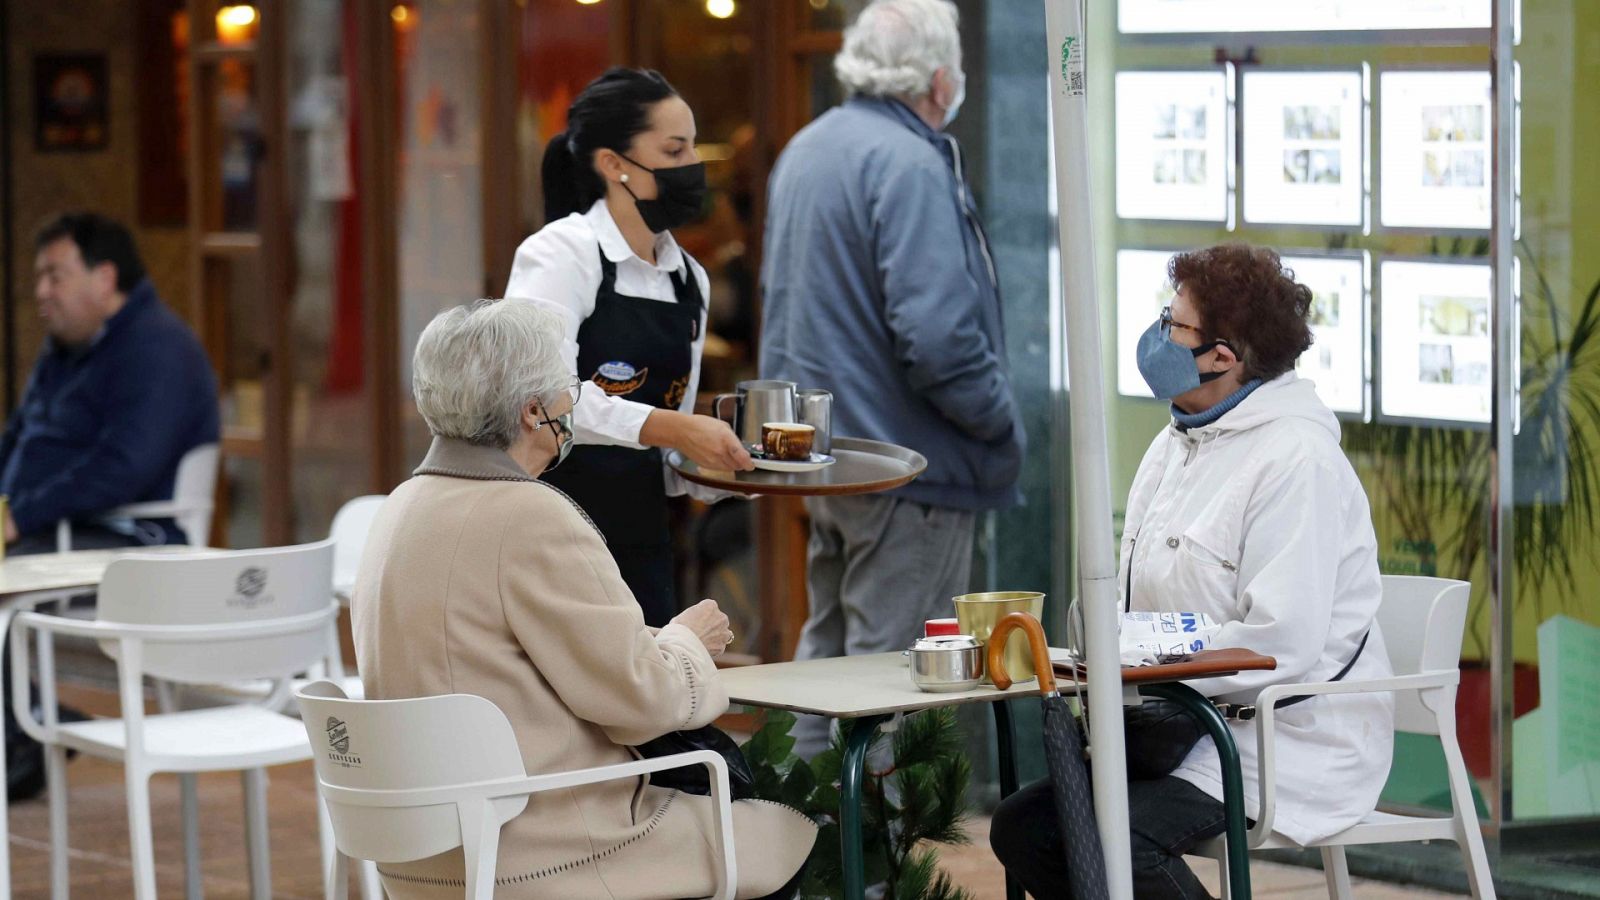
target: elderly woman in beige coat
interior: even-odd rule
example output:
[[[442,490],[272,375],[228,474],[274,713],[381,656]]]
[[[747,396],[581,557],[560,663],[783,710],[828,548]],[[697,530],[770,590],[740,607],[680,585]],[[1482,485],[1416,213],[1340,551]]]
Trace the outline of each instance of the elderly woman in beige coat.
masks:
[[[485,301],[445,311],[420,336],[414,359],[414,398],[435,439],[423,463],[383,506],[366,545],[352,603],[357,658],[369,700],[470,692],[495,702],[513,724],[528,772],[538,774],[618,763],[633,758],[631,747],[671,731],[708,725],[729,706],[712,660],[732,637],[726,617],[707,599],[652,634],[596,529],[564,494],[536,479],[570,448],[576,383],[563,361],[561,313],[531,301]],[[641,778],[538,794],[501,832],[496,897],[627,900],[707,897],[714,890],[711,800],[656,787]],[[738,898],[791,897],[817,832],[800,812],[774,803],[743,800],[733,805]],[[460,898],[464,882],[460,850],[420,861],[380,866],[385,888],[393,898]]]

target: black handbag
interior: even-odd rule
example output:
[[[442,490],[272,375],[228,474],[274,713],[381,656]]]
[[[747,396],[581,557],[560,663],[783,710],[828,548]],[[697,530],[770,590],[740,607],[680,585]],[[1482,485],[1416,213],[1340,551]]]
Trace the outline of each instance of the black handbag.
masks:
[[[1124,733],[1127,775],[1130,780],[1153,780],[1169,774],[1181,764],[1193,747],[1206,732],[1199,721],[1176,703],[1170,700],[1146,699],[1141,704],[1124,708]]]
[[[1124,709],[1124,726],[1127,773],[1130,780],[1150,780],[1167,776],[1180,765],[1197,742],[1207,733],[1203,724],[1178,704],[1170,700],[1152,699]],[[1254,718],[1256,707],[1217,703],[1218,710],[1228,719],[1243,720]],[[1350,661],[1329,680],[1340,681],[1347,675],[1359,658],[1370,635],[1369,631],[1363,637]],[[1310,699],[1310,694],[1279,701],[1274,708],[1281,709]]]
[[[711,750],[723,757],[727,767],[732,799],[738,800],[755,798],[754,776],[738,745],[730,736],[713,726],[706,726],[698,729],[670,732],[636,747],[642,758],[657,758],[697,750]],[[703,796],[710,796],[709,772],[702,764],[690,764],[683,767],[655,772],[649,776],[651,785]]]

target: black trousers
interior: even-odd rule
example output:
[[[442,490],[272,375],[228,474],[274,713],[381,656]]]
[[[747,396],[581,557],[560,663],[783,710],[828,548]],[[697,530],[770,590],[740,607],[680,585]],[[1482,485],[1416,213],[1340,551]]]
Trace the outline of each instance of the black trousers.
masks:
[[[1222,833],[1225,828],[1223,804],[1180,778],[1170,777],[1129,783],[1129,810],[1132,835],[1132,860],[1134,896],[1142,900],[1153,898],[1202,899],[1211,897],[1181,857],[1201,842]],[[993,817],[990,838],[994,852],[1006,869],[1037,900],[1054,900],[1066,897],[1067,865],[1050,782],[1046,779],[1027,786],[1003,801]]]

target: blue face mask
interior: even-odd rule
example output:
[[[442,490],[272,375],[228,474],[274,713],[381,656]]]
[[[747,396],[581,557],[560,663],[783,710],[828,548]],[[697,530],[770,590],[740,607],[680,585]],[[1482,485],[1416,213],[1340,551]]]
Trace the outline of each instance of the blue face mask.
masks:
[[[1138,369],[1155,397],[1161,399],[1172,399],[1220,377],[1222,372],[1200,373],[1196,359],[1216,347],[1228,343],[1222,340],[1210,341],[1192,349],[1171,340],[1172,323],[1164,313],[1141,336],[1138,342],[1136,356]]]

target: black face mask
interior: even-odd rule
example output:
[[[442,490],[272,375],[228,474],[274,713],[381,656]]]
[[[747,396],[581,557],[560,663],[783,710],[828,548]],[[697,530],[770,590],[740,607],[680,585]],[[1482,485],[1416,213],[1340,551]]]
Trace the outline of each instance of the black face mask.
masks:
[[[638,167],[652,173],[656,180],[657,194],[656,199],[639,199],[625,182],[621,185],[633,198],[645,224],[654,234],[680,227],[695,219],[701,213],[707,189],[704,163],[695,163],[676,167],[652,169],[634,161],[623,154],[618,155]]]

